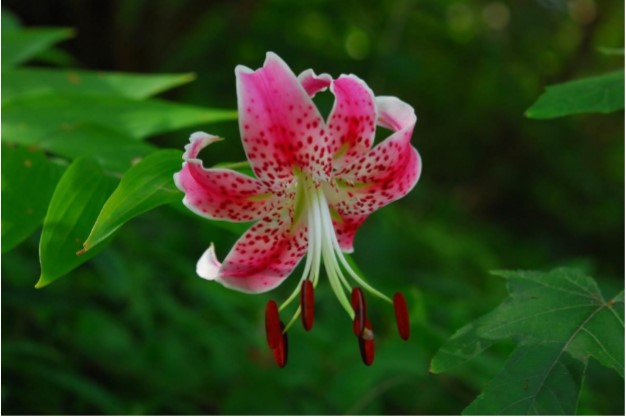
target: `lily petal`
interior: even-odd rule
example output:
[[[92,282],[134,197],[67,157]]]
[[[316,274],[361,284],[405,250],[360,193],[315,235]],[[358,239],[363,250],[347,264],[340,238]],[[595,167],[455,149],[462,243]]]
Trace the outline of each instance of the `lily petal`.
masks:
[[[406,195],[416,185],[421,173],[421,159],[417,151],[410,143],[411,136],[416,120],[414,108],[394,97],[376,97],[378,112],[378,124],[396,131],[392,135],[358,159],[341,175],[338,184],[329,195],[329,203],[343,221],[337,221],[335,225],[338,235],[342,236],[342,250],[352,250],[351,241],[359,225],[372,212]]]
[[[250,293],[260,293],[268,291],[278,286],[294,269],[307,250],[306,227],[302,223],[293,231],[288,215],[280,216],[273,215],[264,218],[250,228],[235,244],[219,269],[219,273],[216,279],[227,287]]]
[[[355,235],[358,229],[368,216],[366,215],[355,215],[343,214],[340,219],[333,219],[333,224],[339,245],[343,252],[348,253],[354,252],[353,243]]]
[[[243,66],[237,66],[236,71],[239,117],[239,121],[243,144],[247,155],[258,178],[275,188],[281,188],[281,183],[293,177],[295,167],[317,179],[326,179],[331,172],[331,157],[327,149],[329,139],[324,121],[305,89],[285,62],[274,53],[268,53],[263,67],[255,71]]]
[[[339,174],[359,157],[365,155],[370,149],[372,145],[376,128],[376,112],[374,96],[370,88],[360,79],[353,75],[341,75],[338,79],[334,80],[331,86],[331,90],[335,96],[335,101],[328,119],[328,127],[331,137],[330,149],[333,155],[333,166],[334,172]]]
[[[268,187],[258,180],[228,169],[205,169],[202,165],[202,161],[197,158],[200,151],[207,146],[222,139],[202,132],[197,132],[191,135],[190,142],[185,148],[183,167],[181,171],[175,174],[174,180],[178,188],[186,194],[182,202],[191,210],[199,215],[212,219],[223,219],[238,222],[244,222],[256,220],[262,217],[277,204],[278,198],[271,193]]]
[[[219,268],[221,267],[221,263],[217,259],[215,252],[215,248],[213,243],[211,243],[210,247],[205,251],[197,263],[196,267],[196,271],[198,275],[202,278],[209,280],[214,280],[218,278],[219,274]]]
[[[298,79],[309,96],[313,97],[319,92],[324,91],[331,85],[332,81],[332,77],[328,74],[324,74],[316,75],[312,69],[307,69],[298,75]]]

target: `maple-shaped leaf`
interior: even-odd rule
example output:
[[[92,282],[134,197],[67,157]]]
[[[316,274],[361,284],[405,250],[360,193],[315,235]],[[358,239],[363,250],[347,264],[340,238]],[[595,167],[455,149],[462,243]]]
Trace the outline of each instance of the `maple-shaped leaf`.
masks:
[[[624,378],[624,291],[606,301],[592,278],[575,269],[560,268],[549,272],[503,271],[494,273],[506,279],[510,297],[493,311],[457,331],[442,347],[431,362],[431,372],[438,373],[448,370],[475,357],[499,340],[511,338],[518,344],[501,371],[478,398],[464,410],[464,414],[574,414],[588,358],[593,357],[604,365],[614,369]]]

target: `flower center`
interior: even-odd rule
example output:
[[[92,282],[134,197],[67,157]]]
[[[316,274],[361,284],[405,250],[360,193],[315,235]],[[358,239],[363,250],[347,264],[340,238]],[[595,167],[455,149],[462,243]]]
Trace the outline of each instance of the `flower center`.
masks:
[[[304,329],[308,331],[313,327],[314,313],[314,289],[319,282],[321,265],[323,264],[332,290],[352,321],[354,332],[358,339],[361,355],[364,363],[369,366],[374,360],[374,333],[368,317],[365,300],[362,289],[379,298],[393,304],[400,335],[406,341],[409,336],[409,327],[408,312],[404,298],[399,292],[394,295],[393,301],[388,297],[369,285],[356,271],[341,250],[335,231],[328,201],[321,185],[315,183],[308,177],[299,172],[294,216],[301,221],[306,221],[308,236],[308,250],[302,276],[294,292],[276,310],[276,304],[270,299],[266,312],[266,330],[268,334],[268,342],[280,367],[284,367],[287,355],[282,353],[286,348],[286,332],[301,315]],[[300,293],[300,305],[286,326],[279,320],[278,313],[291,304]],[[357,283],[355,287],[351,286],[348,278]],[[282,333],[282,338],[276,335]]]

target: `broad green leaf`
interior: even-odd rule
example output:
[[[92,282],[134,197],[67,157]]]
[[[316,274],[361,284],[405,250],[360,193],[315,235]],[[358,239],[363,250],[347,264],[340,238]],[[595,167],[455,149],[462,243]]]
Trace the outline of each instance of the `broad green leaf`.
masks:
[[[574,359],[568,354],[563,354],[561,343],[549,344],[542,346],[519,345],[507,361],[502,371],[495,378],[481,395],[464,410],[463,414],[472,415],[575,415],[579,394],[586,365],[586,361],[582,362]]]
[[[195,74],[165,74],[147,75],[124,73],[50,69],[21,68],[15,70],[3,71],[2,77],[6,82],[2,91],[2,102],[5,103],[19,96],[58,93],[99,93],[122,96],[137,99],[143,99],[180,85],[190,82],[195,78]]]
[[[133,218],[145,212],[161,205],[170,203],[182,199],[182,194],[174,185],[173,178],[174,173],[180,170],[182,162],[182,151],[174,150],[160,150],[149,155],[127,171],[115,191],[106,202],[100,213],[90,234],[84,244],[84,250],[87,251],[110,236],[120,227]]]
[[[155,134],[171,131],[186,127],[237,119],[236,111],[222,110],[177,104],[157,99],[143,100],[139,101],[123,97],[93,93],[87,94],[65,93],[24,97],[13,100],[2,107],[3,139],[10,142],[27,144],[41,142],[51,132],[62,129],[70,130],[81,124],[93,124],[103,126],[139,140]]]
[[[569,403],[578,397],[578,389],[588,357],[592,357],[624,376],[624,309],[623,292],[606,302],[594,281],[577,270],[562,268],[547,273],[514,271],[495,273],[507,279],[510,297],[492,312],[461,329],[446,342],[431,362],[431,372],[438,373],[448,370],[476,356],[499,340],[512,338],[526,348],[517,351],[520,358],[527,358],[526,362],[518,363],[515,358],[510,359],[505,370],[490,385],[477,402],[470,407],[466,412],[484,414],[494,412],[517,414],[526,412],[517,406],[521,394],[517,391],[518,385],[508,386],[510,395],[503,395],[499,386],[528,379],[528,375],[545,374],[544,382],[527,392],[524,401],[530,413],[553,413],[557,404]],[[550,381],[561,378],[556,373],[563,366],[578,372],[570,374],[572,384],[560,384],[561,389],[556,392]],[[534,355],[525,354],[531,348]],[[576,366],[571,365],[572,361],[579,361]],[[571,409],[565,409],[565,413],[571,413]],[[548,396],[557,396],[548,401]]]
[[[41,274],[35,288],[44,287],[69,272],[99,252],[95,250],[80,254],[81,244],[89,232],[102,206],[115,187],[116,181],[112,178],[104,175],[103,171],[96,161],[88,158],[79,158],[70,165],[59,182],[52,197],[44,222],[40,243],[40,254]]]
[[[65,28],[38,28],[34,29],[25,29],[5,31],[2,32],[2,69],[9,68],[20,64],[34,57],[41,52],[56,43],[69,38],[73,36],[73,30]]]
[[[62,129],[49,133],[39,144],[43,149],[68,158],[73,159],[83,156],[90,156],[97,160],[105,170],[120,174],[129,169],[134,161],[156,150],[154,146],[148,143],[139,142],[134,139],[109,128],[96,125],[85,124],[76,126],[70,129]]]
[[[41,151],[17,146],[9,146],[2,144],[2,226],[1,230],[2,242],[2,252],[10,250],[29,236],[42,224],[51,197],[57,183],[63,172],[64,167],[49,160]]]
[[[624,108],[624,69],[607,74],[573,81],[547,87],[546,91],[526,112],[527,117],[539,119],[546,119],[582,113],[609,113]]]

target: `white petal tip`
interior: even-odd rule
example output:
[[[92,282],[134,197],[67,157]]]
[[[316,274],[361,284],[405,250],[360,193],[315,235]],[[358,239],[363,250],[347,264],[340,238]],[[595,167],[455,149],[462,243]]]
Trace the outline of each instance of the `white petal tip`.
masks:
[[[254,72],[252,69],[246,66],[242,65],[237,65],[235,68],[235,75],[238,76],[242,74],[250,74]]]
[[[205,133],[206,132],[196,132],[190,135],[189,143],[185,147],[185,151],[183,155],[183,160],[188,161],[196,158],[199,153],[202,149],[215,142],[223,140],[223,139],[217,136]]]
[[[212,243],[209,248],[205,251],[198,261],[196,267],[196,271],[199,276],[204,279],[209,280],[216,280],[219,275],[219,271],[221,264],[217,259],[215,252],[214,246]]]

